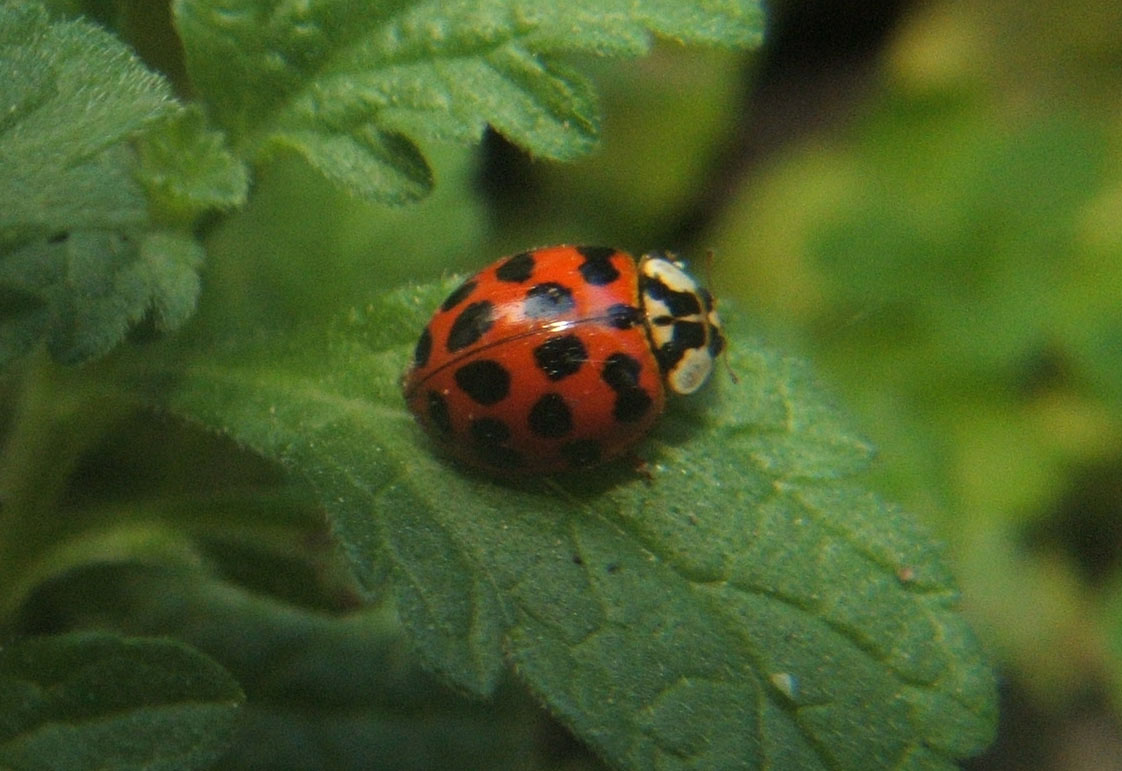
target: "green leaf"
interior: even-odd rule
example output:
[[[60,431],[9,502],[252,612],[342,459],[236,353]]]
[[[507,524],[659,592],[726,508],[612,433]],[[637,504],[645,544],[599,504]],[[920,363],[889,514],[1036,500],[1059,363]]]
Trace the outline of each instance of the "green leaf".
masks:
[[[953,766],[953,759],[978,752],[993,736],[995,713],[994,679],[957,608],[957,594],[939,549],[907,517],[862,489],[860,478],[871,448],[847,432],[798,362],[777,356],[737,334],[741,318],[730,313],[731,362],[741,382],[720,382],[699,398],[677,402],[640,452],[651,461],[653,480],[647,484],[624,463],[574,477],[497,481],[458,469],[436,456],[403,407],[398,380],[428,313],[455,284],[400,291],[353,310],[328,331],[308,327],[275,339],[235,340],[195,363],[188,349],[169,350],[162,366],[146,361],[101,376],[146,388],[161,405],[229,434],[307,480],[318,495],[357,574],[371,592],[391,591],[418,652],[431,668],[472,693],[490,693],[508,666],[583,739],[614,763],[627,767],[692,766],[709,768]]]
[[[369,769],[374,756],[379,768],[406,769],[452,768],[457,769],[556,768],[556,764],[532,763],[544,718],[520,689],[504,687],[489,704],[450,689],[420,667],[389,604],[339,616],[297,608],[188,571],[120,569],[113,579],[94,569],[53,585],[51,609],[65,617],[122,627],[131,634],[170,635],[204,651],[232,672],[247,693],[235,742],[222,758],[220,768],[293,768]]]
[[[235,716],[243,699],[240,689],[226,671],[194,649],[169,640],[123,638],[101,633],[78,633],[63,636],[25,640],[0,650],[0,764],[8,768],[78,771],[85,769],[208,769],[232,737]]]
[[[59,361],[75,363],[106,353],[138,322],[148,319],[156,329],[174,329],[192,313],[198,289],[197,270],[203,257],[201,249],[187,233],[151,224],[148,199],[137,179],[137,157],[126,141],[161,117],[169,118],[178,109],[164,80],[144,68],[120,42],[98,27],[81,21],[50,22],[40,6],[10,3],[0,7],[0,365],[23,354],[43,339]],[[238,193],[227,162],[225,198],[196,191],[204,182],[192,179],[182,167],[173,170],[183,178],[172,183],[167,172],[160,177],[160,157],[151,151],[140,178],[156,192],[164,208],[180,215],[174,225],[185,228],[203,208],[236,202]],[[179,147],[192,153],[195,163],[219,165],[220,153],[210,140],[208,156],[199,145],[207,142],[195,120],[196,145]],[[146,147],[161,147],[155,138]]]
[[[137,174],[147,193],[153,210],[161,220],[189,224],[199,212],[214,209],[231,209],[244,204],[248,190],[248,172],[244,164],[235,158],[226,146],[224,134],[207,126],[201,109],[195,104],[170,116],[144,134],[138,144],[140,164]]]
[[[43,337],[55,359],[63,363],[78,363],[109,352],[136,323],[149,319],[157,330],[176,329],[192,313],[199,290],[198,269],[204,258],[203,247],[187,234],[171,231],[151,231],[132,235],[103,230],[80,230],[63,239],[39,240],[11,252],[0,261],[0,287],[24,300],[10,315],[5,312],[0,330],[0,363],[19,355]]]
[[[31,4],[0,6],[0,197],[0,247],[75,229],[133,225],[145,220],[144,200],[134,182],[119,143],[154,118],[175,109],[167,83],[141,65],[120,42],[96,26],[78,21],[50,23],[41,7]]]
[[[597,136],[599,116],[589,84],[558,58],[571,52],[636,56],[650,49],[652,34],[690,44],[745,46],[759,44],[764,19],[757,0],[573,0],[562,4],[522,0],[480,0],[452,3],[431,0],[404,0],[376,5],[331,1],[297,4],[252,1],[177,0],[174,9],[191,76],[216,116],[248,157],[286,148],[298,151],[330,179],[361,196],[395,202],[424,196],[432,186],[431,173],[414,142],[430,139],[474,142],[488,124],[536,156],[567,160],[590,150]]]
[[[5,565],[6,580],[0,595],[0,617],[6,621],[37,589],[70,573],[92,565],[125,564],[173,565],[197,568],[202,561],[196,545],[183,533],[172,528],[149,522],[130,521],[127,516],[122,516],[123,523],[92,527],[68,537],[58,536],[51,546],[31,556],[30,564],[15,572]]]

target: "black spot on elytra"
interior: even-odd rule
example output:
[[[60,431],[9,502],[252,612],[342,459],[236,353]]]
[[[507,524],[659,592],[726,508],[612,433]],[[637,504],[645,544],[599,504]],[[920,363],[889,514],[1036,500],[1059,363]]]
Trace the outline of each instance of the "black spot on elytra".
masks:
[[[438,430],[444,434],[450,434],[452,430],[451,419],[447,402],[443,396],[436,391],[430,390],[427,394],[427,410],[429,418],[432,423]]]
[[[642,418],[649,410],[653,402],[651,396],[643,389],[638,386],[641,367],[640,362],[631,356],[621,353],[615,353],[608,357],[601,372],[601,377],[615,392],[615,402],[613,406],[613,417],[622,422],[634,422]]]
[[[561,446],[560,451],[570,466],[577,468],[586,468],[597,464],[601,457],[601,447],[597,441],[589,439],[579,439]]]
[[[473,420],[469,427],[469,432],[474,443],[478,446],[497,446],[510,440],[511,432],[508,426],[499,419],[486,417]]]
[[[547,393],[537,400],[531,409],[528,418],[528,423],[531,431],[542,438],[558,438],[570,432],[573,426],[572,413],[560,394],[554,393]]]
[[[453,323],[446,342],[446,347],[449,352],[455,352],[474,344],[490,329],[494,322],[493,311],[493,304],[488,301],[480,301],[467,306],[457,317]]]
[[[587,283],[598,286],[610,284],[618,278],[620,274],[618,270],[611,262],[611,257],[616,254],[618,250],[608,247],[578,247],[577,251],[585,258],[585,262],[580,265],[578,269],[582,277]]]
[[[614,390],[618,392],[630,388],[634,388],[638,385],[641,366],[640,362],[633,357],[623,353],[614,353],[607,358],[603,367],[601,374],[602,379]]]
[[[426,326],[419,338],[415,347],[414,354],[414,366],[418,368],[424,367],[427,363],[431,354],[432,348],[432,336],[429,328]]]
[[[467,363],[455,371],[454,378],[457,385],[477,403],[483,405],[493,405],[504,399],[509,394],[511,377],[505,368],[493,360],[483,359]]]
[[[658,279],[644,276],[641,280],[640,289],[643,295],[662,302],[666,305],[671,315],[676,318],[700,314],[703,310],[697,294],[688,291],[682,292],[672,290]]]
[[[618,329],[628,329],[634,326],[641,321],[642,313],[638,308],[623,303],[619,303],[609,307],[607,311],[608,322],[612,326]]]
[[[523,252],[508,259],[496,269],[495,274],[498,280],[511,283],[523,283],[529,279],[535,266],[535,260],[532,254]]]
[[[555,282],[547,282],[533,286],[527,293],[523,307],[523,311],[526,317],[535,319],[542,318],[551,318],[563,315],[572,311],[575,305],[571,290],[563,285]]]
[[[477,285],[476,281],[469,279],[462,284],[448,296],[440,306],[441,312],[447,312],[454,308],[467,298],[474,290]]]
[[[558,381],[576,373],[587,360],[588,356],[586,348],[576,335],[553,336],[534,349],[533,354],[537,366],[551,381]]]
[[[649,410],[653,402],[649,394],[641,388],[635,387],[626,389],[617,392],[613,410],[613,417],[618,421],[627,423],[639,421]]]
[[[508,426],[500,420],[493,418],[486,417],[474,420],[469,426],[469,432],[475,449],[482,461],[489,465],[501,468],[516,468],[523,465],[523,460],[519,453],[506,444],[512,435]]]

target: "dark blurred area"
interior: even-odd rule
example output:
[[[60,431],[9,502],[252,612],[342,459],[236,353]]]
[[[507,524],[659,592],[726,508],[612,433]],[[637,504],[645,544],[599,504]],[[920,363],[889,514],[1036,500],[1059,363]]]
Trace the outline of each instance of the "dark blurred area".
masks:
[[[705,176],[713,183],[659,233],[651,234],[651,241],[682,247],[693,244],[708,228],[756,163],[789,144],[844,121],[852,115],[854,104],[864,96],[869,78],[875,74],[879,55],[914,2],[895,0],[858,5],[832,0],[820,2],[770,2],[765,42],[744,77],[738,128],[711,160],[712,171]],[[520,215],[526,208],[543,205],[533,160],[493,130],[486,135],[478,185],[504,219]]]

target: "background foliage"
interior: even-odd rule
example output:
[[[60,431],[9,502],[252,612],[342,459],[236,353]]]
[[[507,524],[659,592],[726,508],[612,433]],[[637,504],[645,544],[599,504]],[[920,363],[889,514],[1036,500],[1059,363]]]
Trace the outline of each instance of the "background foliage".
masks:
[[[971,767],[1103,768],[1121,754],[1122,598],[1118,558],[1122,367],[1122,193],[1119,186],[1118,11],[1103,3],[1065,12],[1044,1],[908,6],[852,59],[818,36],[796,57],[802,23],[857,41],[863,20],[828,6],[775,5],[769,47],[750,55],[763,24],[753,3],[642,3],[640,13],[614,14],[612,4],[428,3],[72,2],[52,3],[50,21],[29,2],[0,5],[0,105],[0,360],[0,577],[3,632],[0,759],[12,767],[152,766],[164,750],[166,767],[428,767],[472,757],[477,767],[599,767],[556,721],[614,765],[771,763],[935,766],[982,750],[994,719],[990,677],[959,614],[954,571],[967,618],[1002,673],[1003,720],[996,744]],[[652,486],[618,468],[584,479],[501,487],[450,468],[428,453],[398,400],[396,379],[426,313],[455,282],[434,280],[528,246],[560,241],[714,252],[712,282],[728,308],[738,386],[722,381],[698,403],[677,405],[645,451],[656,459]],[[854,417],[841,419],[798,361],[773,353],[746,330],[807,358]],[[99,732],[68,746],[57,731],[68,724]],[[45,747],[98,747],[91,756],[42,754]],[[913,520],[921,519],[950,546],[945,556]],[[93,683],[102,695],[91,705],[71,698]],[[868,491],[905,503],[904,516]]]

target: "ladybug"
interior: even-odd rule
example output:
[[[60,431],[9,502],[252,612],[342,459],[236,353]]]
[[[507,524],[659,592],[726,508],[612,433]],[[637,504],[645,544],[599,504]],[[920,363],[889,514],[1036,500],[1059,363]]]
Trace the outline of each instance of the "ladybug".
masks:
[[[615,248],[561,245],[536,249],[498,260],[466,280],[443,301],[421,334],[402,384],[406,403],[424,429],[454,456],[491,472],[545,473],[592,466],[621,455],[646,434],[663,410],[667,391],[690,395],[704,384],[725,344],[713,299],[672,257],[655,251],[638,259]]]

